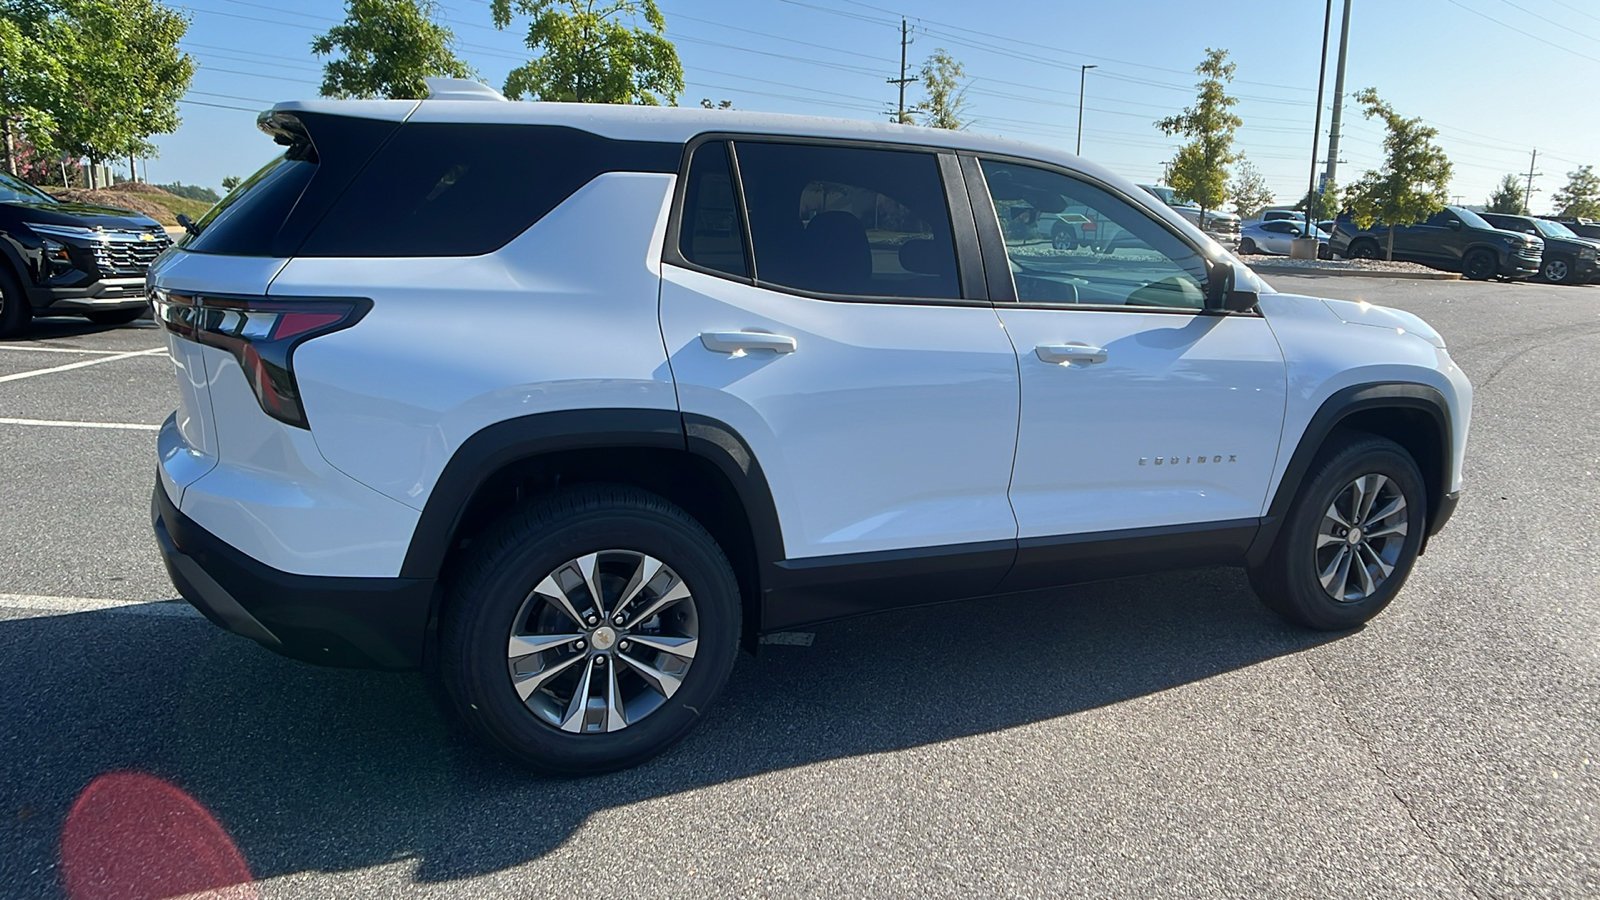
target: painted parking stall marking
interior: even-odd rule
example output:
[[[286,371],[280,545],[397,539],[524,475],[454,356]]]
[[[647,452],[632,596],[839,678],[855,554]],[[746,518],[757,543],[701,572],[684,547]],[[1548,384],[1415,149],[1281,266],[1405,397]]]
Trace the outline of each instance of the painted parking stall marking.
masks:
[[[149,356],[168,352],[165,346],[139,351],[134,351],[103,356],[95,359],[85,360],[47,368],[32,370],[0,376],[0,383],[8,382],[77,369],[130,358]]]
[[[159,431],[161,426],[151,424],[44,420],[0,417],[0,425],[37,426],[113,430]]]
[[[57,596],[0,593],[0,610],[19,610],[37,616],[66,615],[79,613],[102,612],[133,615],[199,619],[202,615],[190,605],[178,600],[143,601]]]

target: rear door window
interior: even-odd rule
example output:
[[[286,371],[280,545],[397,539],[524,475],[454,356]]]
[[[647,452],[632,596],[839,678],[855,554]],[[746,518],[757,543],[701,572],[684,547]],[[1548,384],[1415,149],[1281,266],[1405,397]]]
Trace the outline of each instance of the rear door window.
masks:
[[[714,270],[741,277],[748,276],[743,227],[738,212],[727,146],[725,142],[715,141],[703,144],[695,150],[689,169],[679,236],[679,251],[685,260]]]
[[[756,278],[764,284],[833,296],[852,297],[957,299],[961,296],[951,219],[936,157],[933,153],[812,144],[739,141],[735,149],[751,235]]]

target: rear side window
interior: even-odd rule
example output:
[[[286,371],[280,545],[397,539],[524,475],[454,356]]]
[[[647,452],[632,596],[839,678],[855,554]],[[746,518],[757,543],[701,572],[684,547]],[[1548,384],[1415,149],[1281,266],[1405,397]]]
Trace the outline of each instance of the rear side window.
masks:
[[[487,124],[412,123],[401,126],[358,175],[308,237],[297,255],[325,257],[409,257],[478,255],[498,250],[599,174],[614,171],[677,172],[682,145],[661,143],[620,141],[565,127]]]
[[[738,213],[730,163],[726,143],[709,142],[696,149],[690,164],[680,228],[679,250],[686,261],[740,277],[748,276],[744,237]]]
[[[763,142],[736,142],[735,150],[750,228],[756,278],[763,283],[831,295],[952,299],[960,297],[956,253],[946,198],[935,155],[922,152]]]
[[[286,155],[272,161],[244,182],[197,221],[198,235],[187,237],[181,247],[196,252],[241,256],[271,256],[274,238],[317,171],[317,163],[305,159],[293,160]]]

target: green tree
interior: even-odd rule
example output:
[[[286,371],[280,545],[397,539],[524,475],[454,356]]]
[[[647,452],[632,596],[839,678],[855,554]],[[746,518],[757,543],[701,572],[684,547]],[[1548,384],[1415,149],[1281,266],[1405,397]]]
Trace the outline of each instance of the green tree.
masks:
[[[1553,195],[1552,200],[1558,215],[1591,218],[1600,218],[1600,177],[1595,174],[1592,166],[1583,166],[1572,172],[1568,172],[1568,183]]]
[[[665,20],[653,0],[492,0],[492,14],[496,28],[506,29],[517,14],[531,17],[524,44],[538,56],[508,73],[503,93],[516,100],[526,95],[539,100],[650,105],[675,102],[684,85],[682,67],[673,44],[664,37]],[[643,27],[631,24],[642,19]]]
[[[702,98],[700,101],[700,107],[707,109],[729,110],[734,108],[732,101],[726,99],[715,102],[708,98]]]
[[[1521,181],[1516,175],[1507,174],[1491,194],[1486,205],[1486,212],[1508,214],[1521,214],[1525,213],[1524,192]]]
[[[1196,103],[1178,115],[1159,120],[1155,125],[1168,135],[1181,135],[1191,140],[1177,151],[1168,168],[1167,183],[1180,198],[1201,206],[1201,223],[1206,222],[1206,212],[1221,206],[1228,196],[1229,166],[1237,157],[1233,150],[1234,134],[1243,121],[1231,111],[1238,101],[1226,93],[1226,85],[1232,80],[1236,66],[1228,60],[1228,51],[1208,48],[1206,59],[1194,69],[1203,78],[1197,85]]]
[[[1336,184],[1329,181],[1322,192],[1309,191],[1296,205],[1295,209],[1303,211],[1310,205],[1313,221],[1332,219],[1340,212],[1339,191]]]
[[[1423,220],[1442,209],[1447,201],[1452,165],[1443,150],[1433,143],[1438,130],[1424,125],[1420,118],[1405,118],[1380,98],[1372,87],[1355,94],[1354,100],[1363,105],[1365,118],[1382,118],[1387,130],[1383,143],[1385,158],[1382,170],[1370,170],[1348,190],[1347,200],[1357,224],[1366,229],[1380,219],[1389,226],[1386,259],[1392,259],[1395,226],[1412,224]]]
[[[1264,176],[1250,163],[1242,159],[1227,190],[1234,200],[1234,214],[1243,219],[1250,219],[1256,216],[1266,207],[1274,203],[1275,195],[1268,187]]]
[[[920,73],[923,87],[926,97],[918,110],[925,126],[953,130],[962,130],[970,123],[963,118],[966,101],[965,90],[961,82],[965,75],[964,67],[943,48],[937,48],[927,59]]]
[[[189,18],[153,0],[55,0],[31,4],[41,12],[34,26],[49,37],[49,48],[61,65],[64,99],[51,111],[56,125],[49,143],[51,148],[98,163],[127,157],[131,170],[134,156],[151,157],[157,153],[150,137],[175,131],[181,122],[176,103],[187,91],[194,72],[194,60],[177,46],[189,27]]]
[[[5,172],[17,174],[18,136],[26,137],[33,144],[47,143],[56,123],[50,110],[60,103],[64,88],[61,66],[36,27],[26,29],[13,16],[13,10],[8,6],[0,8],[0,139]]]
[[[468,78],[474,73],[454,54],[454,32],[434,21],[438,7],[430,0],[346,0],[346,21],[312,40],[311,51],[320,57],[340,53],[343,57],[327,61],[320,91],[323,96],[343,98],[419,99],[428,96],[424,79],[433,76]]]
[[[238,176],[225,176],[221,182],[224,193],[232,192],[243,180]]]

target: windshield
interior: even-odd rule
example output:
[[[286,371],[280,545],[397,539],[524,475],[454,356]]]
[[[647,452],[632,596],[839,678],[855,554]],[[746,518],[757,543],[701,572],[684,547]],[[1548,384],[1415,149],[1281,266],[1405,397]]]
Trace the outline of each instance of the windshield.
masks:
[[[1494,230],[1495,227],[1471,210],[1460,207],[1450,207],[1450,210],[1456,214],[1468,227]]]
[[[25,202],[44,202],[53,203],[58,202],[51,196],[14,177],[0,172],[0,202],[20,201]]]
[[[1546,237],[1561,238],[1575,238],[1579,236],[1563,224],[1535,219],[1534,223],[1539,232]]]

